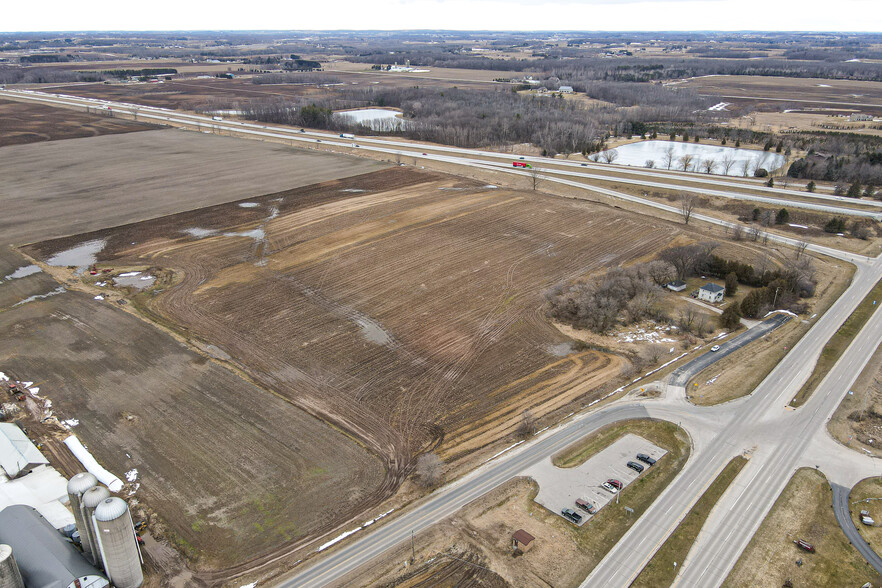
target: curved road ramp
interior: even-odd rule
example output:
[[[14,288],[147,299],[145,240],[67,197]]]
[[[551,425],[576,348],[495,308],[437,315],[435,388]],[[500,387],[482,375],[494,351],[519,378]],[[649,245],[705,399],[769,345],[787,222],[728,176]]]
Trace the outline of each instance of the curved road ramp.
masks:
[[[670,385],[685,387],[692,378],[709,366],[737,350],[773,331],[790,320],[793,315],[782,313],[776,313],[755,326],[728,341],[720,344],[720,349],[715,352],[708,351],[673,371],[670,377]]]

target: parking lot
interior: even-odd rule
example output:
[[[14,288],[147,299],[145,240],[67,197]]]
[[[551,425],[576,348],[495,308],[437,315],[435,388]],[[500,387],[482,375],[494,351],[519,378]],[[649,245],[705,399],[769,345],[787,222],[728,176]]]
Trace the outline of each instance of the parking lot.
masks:
[[[534,501],[560,516],[563,508],[570,508],[582,516],[581,526],[593,516],[575,506],[575,499],[581,498],[594,504],[598,511],[611,501],[616,500],[616,496],[601,487],[601,484],[611,478],[619,480],[625,488],[641,475],[646,475],[649,466],[640,462],[646,469],[640,474],[625,465],[630,461],[636,461],[637,452],[645,454],[658,461],[667,451],[634,434],[627,434],[609,446],[590,458],[580,466],[572,468],[559,468],[553,465],[550,457],[525,471],[524,475],[531,476],[538,484],[540,489]],[[663,461],[651,467],[664,467]],[[627,493],[623,501],[627,507]]]

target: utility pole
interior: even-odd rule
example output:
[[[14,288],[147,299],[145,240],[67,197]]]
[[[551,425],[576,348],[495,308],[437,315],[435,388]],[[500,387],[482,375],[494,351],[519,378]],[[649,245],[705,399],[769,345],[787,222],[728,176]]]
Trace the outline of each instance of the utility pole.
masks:
[[[778,293],[780,289],[780,287],[776,287],[775,296],[774,295],[773,306],[773,310],[775,308]]]
[[[413,564],[415,561],[415,549],[414,536],[414,532],[412,529],[412,554],[411,563]]]

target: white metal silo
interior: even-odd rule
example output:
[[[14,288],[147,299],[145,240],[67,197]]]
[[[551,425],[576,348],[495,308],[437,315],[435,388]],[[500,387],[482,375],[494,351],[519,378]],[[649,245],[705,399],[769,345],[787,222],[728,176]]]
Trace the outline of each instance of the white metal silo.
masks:
[[[9,545],[0,544],[0,588],[24,588],[23,580],[16,562],[13,556],[12,549]]]
[[[67,490],[70,502],[70,506],[75,519],[76,525],[80,532],[82,549],[90,559],[94,548],[89,540],[92,535],[89,531],[91,530],[91,522],[84,515],[82,507],[82,497],[85,492],[98,485],[98,480],[93,474],[86,472],[75,474],[68,482]]]
[[[99,504],[111,496],[109,490],[102,485],[98,485],[91,488],[82,495],[80,504],[82,509],[83,516],[83,520],[88,522],[81,531],[81,541],[84,545],[87,542],[94,547],[90,557],[91,562],[102,567],[103,564],[95,536],[94,526],[91,523],[93,513]]]
[[[126,502],[119,497],[112,497],[104,500],[96,507],[92,516],[96,540],[108,579],[117,588],[139,588],[143,582],[142,561],[138,544],[136,538],[132,518]]]

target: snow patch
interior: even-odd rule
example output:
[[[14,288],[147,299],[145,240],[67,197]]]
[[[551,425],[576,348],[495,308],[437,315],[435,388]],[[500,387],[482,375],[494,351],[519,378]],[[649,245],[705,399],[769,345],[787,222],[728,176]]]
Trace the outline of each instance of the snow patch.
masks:
[[[126,479],[130,482],[134,482],[137,480],[138,476],[138,470],[136,469],[132,469],[125,473],[125,475]]]
[[[524,442],[524,440],[518,442],[499,452],[490,458],[485,461],[484,463],[491,461],[507,452],[516,447]]]
[[[788,223],[788,226],[796,228],[808,229],[809,227],[804,225],[798,224]]]
[[[116,277],[126,278],[124,277],[132,277],[140,275],[142,273],[139,271],[131,271],[133,272],[128,272],[120,274]]]
[[[677,361],[688,354],[684,352],[684,353],[677,357],[669,361],[655,369],[645,374],[644,377],[646,377],[663,369],[669,365]]]
[[[20,279],[43,271],[36,265],[30,264],[32,265],[23,266],[18,268],[10,274],[5,276],[4,280]]]
[[[361,525],[360,527],[345,532],[327,542],[316,549],[316,552],[320,552],[337,543],[349,536],[357,532],[374,523],[394,511],[394,509],[390,509],[390,510]]]
[[[69,428],[71,428],[79,425],[79,420],[74,418],[70,418],[72,419],[68,419],[61,421],[63,425],[64,425]]]
[[[243,203],[239,203],[238,206],[242,208],[255,208],[259,206],[259,204],[258,203],[250,202],[245,202]]]
[[[763,318],[765,318],[775,313],[781,313],[794,317],[798,317],[798,315],[790,311],[780,309],[778,310],[774,310],[767,313]]]
[[[94,295],[94,300],[104,300],[104,297],[101,295],[96,295],[95,297]]]

